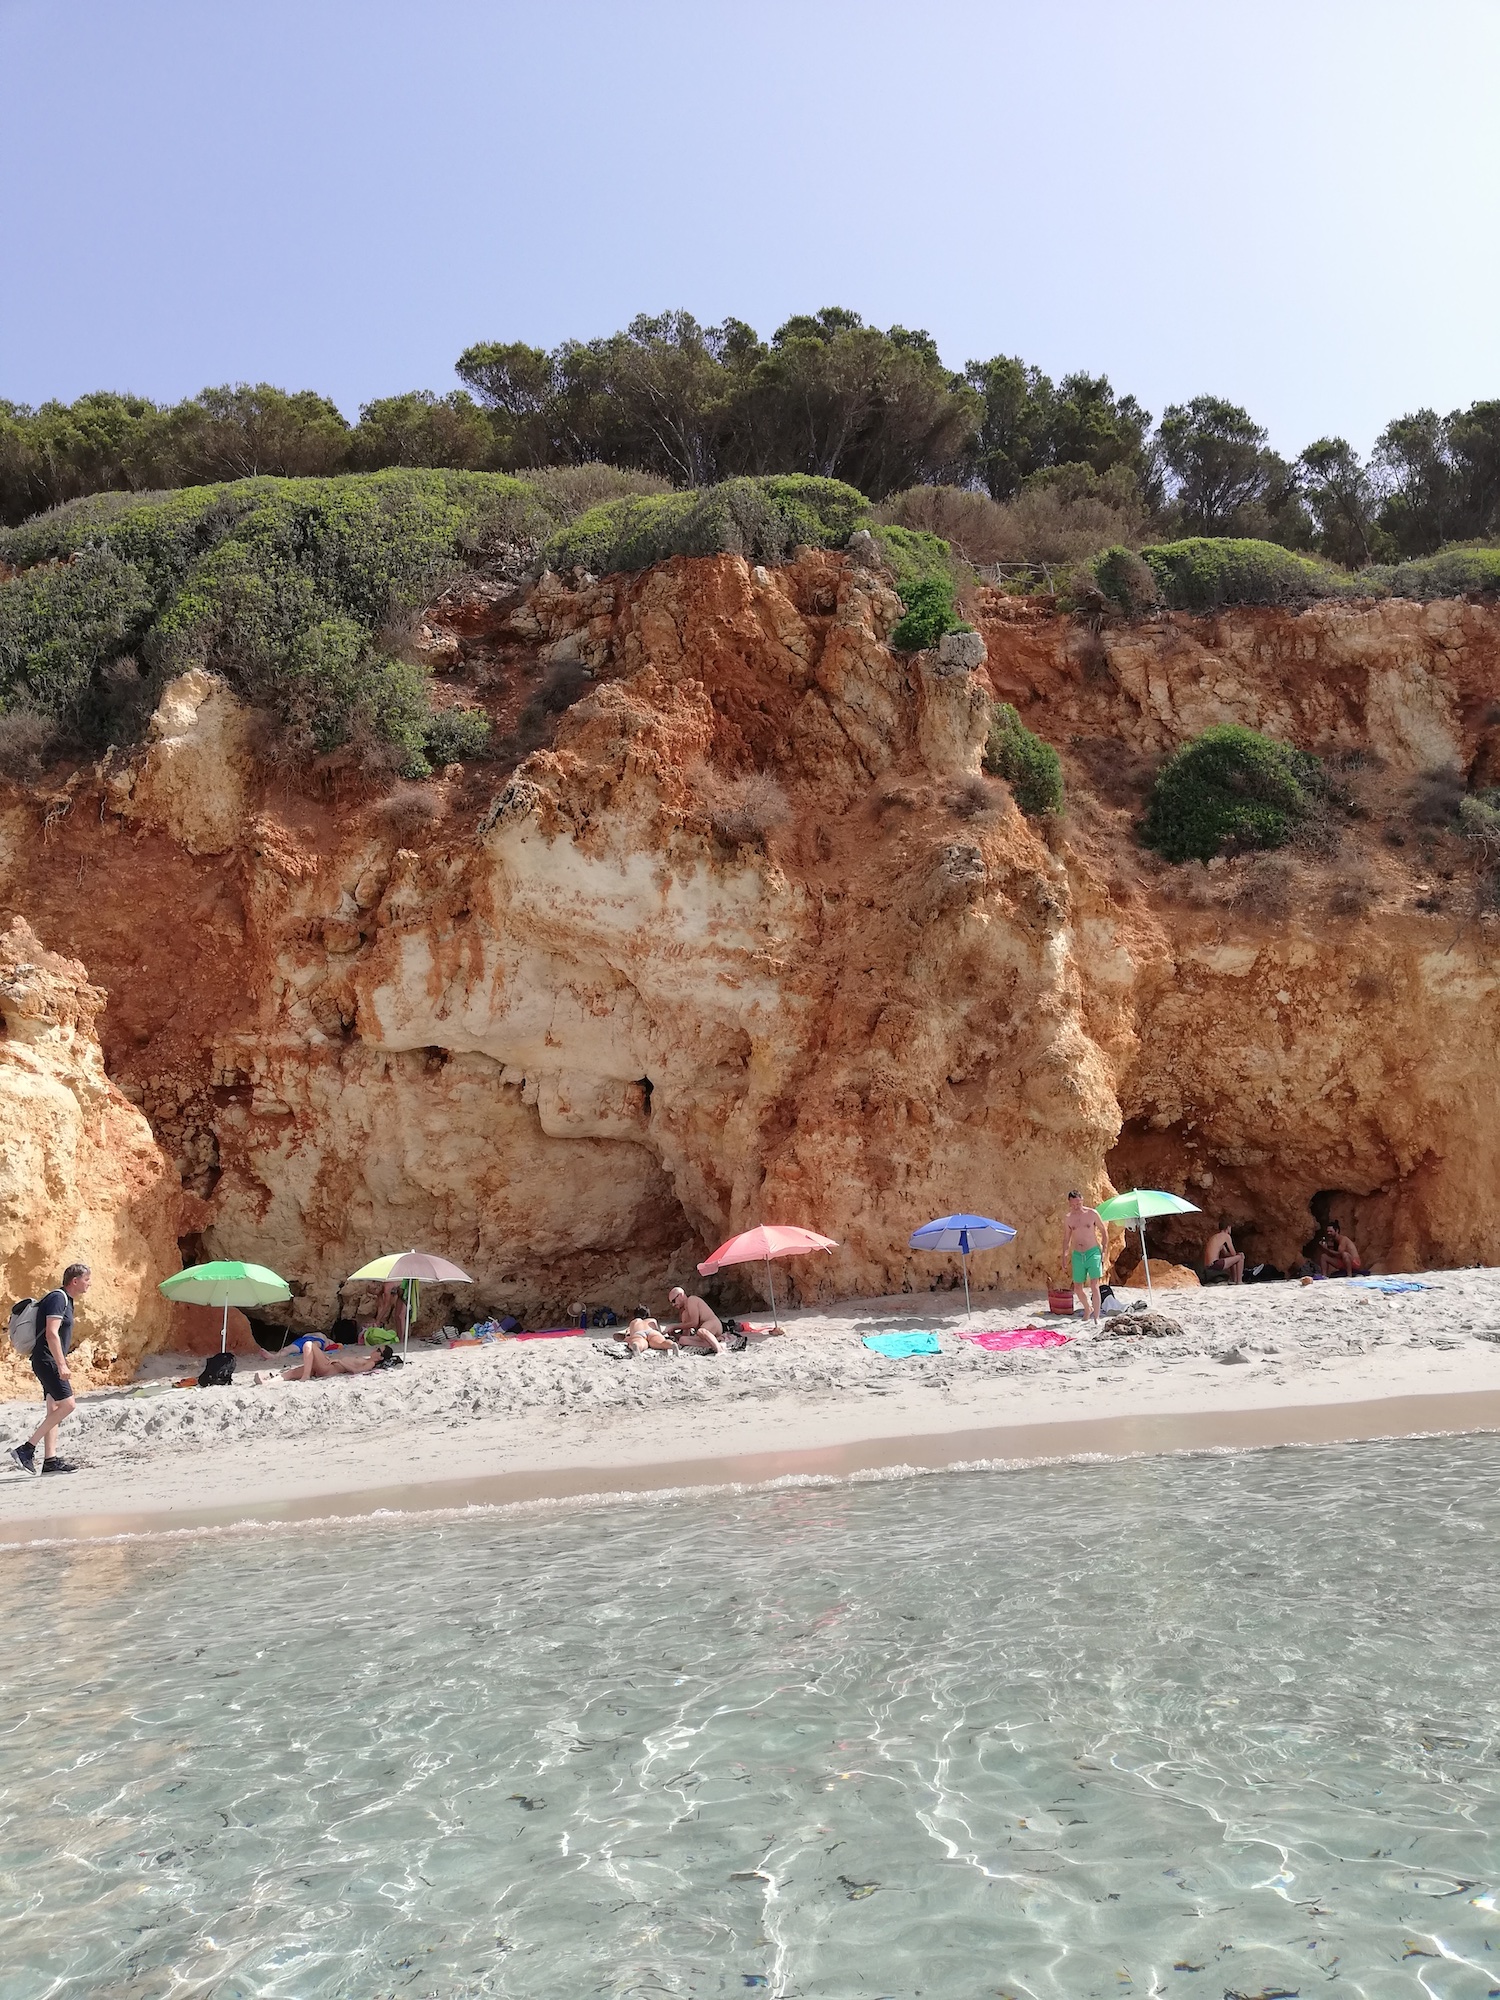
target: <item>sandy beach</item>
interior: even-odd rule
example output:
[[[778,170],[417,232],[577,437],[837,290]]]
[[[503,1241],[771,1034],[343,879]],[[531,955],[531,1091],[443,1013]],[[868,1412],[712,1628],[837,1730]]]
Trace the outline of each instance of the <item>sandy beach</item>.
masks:
[[[1340,1282],[1158,1293],[1156,1305],[1182,1327],[1178,1336],[1131,1335],[1127,1314],[1105,1322],[1102,1332],[1047,1317],[1037,1293],[986,1294],[967,1321],[954,1293],[921,1294],[785,1313],[787,1335],[723,1357],[651,1355],[624,1361],[606,1336],[446,1350],[414,1345],[407,1368],[373,1377],[240,1385],[206,1391],[162,1386],[196,1362],[154,1356],[137,1386],[88,1395],[62,1433],[75,1473],[35,1481],[17,1472],[0,1475],[0,1540],[16,1541],[471,1505],[596,1493],[850,1474],[887,1468],[1269,1445],[1500,1427],[1500,1272],[1477,1269],[1421,1275],[1422,1290],[1389,1295]],[[964,1330],[1048,1324],[1074,1336],[1065,1347],[991,1353],[959,1337]],[[892,1360],[863,1346],[861,1335],[907,1329],[935,1331],[941,1352]],[[30,1405],[6,1404],[6,1443],[31,1428]]]

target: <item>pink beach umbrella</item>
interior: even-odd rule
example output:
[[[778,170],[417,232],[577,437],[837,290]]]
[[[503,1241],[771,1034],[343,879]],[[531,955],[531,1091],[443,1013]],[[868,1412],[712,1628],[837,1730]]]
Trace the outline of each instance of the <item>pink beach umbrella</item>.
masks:
[[[765,1260],[773,1326],[776,1322],[776,1307],[771,1270],[771,1260],[822,1250],[830,1252],[838,1246],[836,1242],[811,1231],[794,1226],[764,1225],[731,1238],[712,1253],[709,1258],[697,1267],[702,1275],[713,1275],[725,1266]]]

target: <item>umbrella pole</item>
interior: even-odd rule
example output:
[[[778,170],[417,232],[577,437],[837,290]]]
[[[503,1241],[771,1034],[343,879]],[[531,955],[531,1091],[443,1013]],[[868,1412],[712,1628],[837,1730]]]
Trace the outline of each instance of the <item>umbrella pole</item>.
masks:
[[[227,1350],[227,1320],[228,1306],[227,1301],[224,1306],[221,1330],[221,1354]]]
[[[961,1250],[961,1264],[963,1268],[963,1272],[966,1306],[966,1319],[971,1318],[971,1304],[969,1286],[967,1275],[966,1253]]]
[[[1149,1301],[1153,1296],[1146,1243],[1145,1228],[1145,1217],[1139,1217],[1138,1222]]]
[[[767,1265],[768,1290],[772,1315],[773,1331],[777,1323],[771,1261],[769,1256],[766,1261]]]

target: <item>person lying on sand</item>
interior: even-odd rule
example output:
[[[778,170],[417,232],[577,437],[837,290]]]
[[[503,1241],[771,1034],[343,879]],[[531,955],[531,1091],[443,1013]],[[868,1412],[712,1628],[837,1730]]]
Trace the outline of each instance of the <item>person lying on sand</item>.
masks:
[[[1244,1255],[1236,1251],[1232,1237],[1231,1225],[1228,1218],[1221,1218],[1218,1230],[1208,1241],[1204,1250],[1204,1261],[1206,1269],[1225,1273],[1234,1284],[1243,1283],[1245,1263]]]
[[[638,1304],[627,1327],[613,1329],[613,1338],[623,1343],[627,1353],[633,1355],[652,1349],[672,1352],[672,1345],[644,1304]]]
[[[299,1360],[283,1370],[283,1380],[305,1380],[336,1375],[367,1373],[382,1365],[384,1355],[393,1350],[384,1350],[379,1354],[368,1349],[355,1353],[345,1352],[323,1334],[309,1334],[300,1337],[289,1345],[299,1353]]]
[[[669,1302],[679,1315],[678,1346],[697,1348],[713,1354],[722,1353],[723,1329],[721,1321],[701,1297],[687,1295],[682,1287],[676,1287],[669,1293]]]
[[[1363,1268],[1357,1247],[1351,1238],[1344,1234],[1337,1221],[1331,1220],[1317,1240],[1317,1259],[1324,1278],[1360,1275]]]

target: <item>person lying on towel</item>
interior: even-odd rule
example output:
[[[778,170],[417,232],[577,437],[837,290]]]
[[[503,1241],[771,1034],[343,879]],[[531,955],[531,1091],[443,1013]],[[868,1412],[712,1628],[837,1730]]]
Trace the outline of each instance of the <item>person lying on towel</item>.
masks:
[[[612,1338],[623,1343],[627,1354],[635,1355],[651,1349],[671,1352],[672,1345],[644,1304],[637,1304],[627,1326],[614,1328]]]
[[[364,1373],[382,1365],[382,1356],[367,1349],[361,1352],[348,1352],[320,1332],[301,1336],[289,1344],[298,1353],[299,1359],[282,1372],[285,1380],[306,1380],[335,1375]]]

